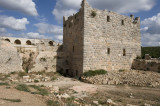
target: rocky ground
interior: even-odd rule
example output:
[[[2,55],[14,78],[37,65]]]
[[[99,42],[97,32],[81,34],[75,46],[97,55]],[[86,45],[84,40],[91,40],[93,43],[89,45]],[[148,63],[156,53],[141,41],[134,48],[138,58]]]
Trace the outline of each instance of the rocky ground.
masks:
[[[154,72],[145,71],[131,70],[121,70],[117,71],[108,71],[107,74],[103,75],[99,75],[91,77],[82,77],[82,79],[85,83],[86,82],[93,84],[111,85],[125,85],[125,84],[133,86],[149,87],[153,87],[160,88],[160,73]]]
[[[57,73],[48,73],[43,72],[39,73],[28,73],[30,74],[22,73],[13,73],[6,75],[1,74],[0,77],[0,106],[55,106],[153,106],[159,106],[160,104],[160,88],[142,87],[123,85],[98,85],[85,83],[75,79],[71,78],[64,77],[60,75]]]

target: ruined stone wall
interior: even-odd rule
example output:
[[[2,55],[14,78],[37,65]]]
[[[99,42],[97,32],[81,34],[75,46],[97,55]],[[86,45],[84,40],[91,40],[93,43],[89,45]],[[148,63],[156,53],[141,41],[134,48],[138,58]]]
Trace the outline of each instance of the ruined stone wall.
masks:
[[[83,66],[83,39],[84,27],[83,8],[81,8],[79,12],[76,14],[72,16],[68,17],[68,19],[64,17],[63,24],[64,24],[63,31],[63,44],[65,59],[64,73],[68,74],[72,76],[80,76],[82,74]]]
[[[132,65],[132,69],[141,70],[150,71],[159,72],[160,74],[160,59],[152,59],[148,60],[144,59],[135,59]]]
[[[7,42],[3,41],[0,40],[0,73],[9,73],[15,71],[22,71],[22,60],[17,52],[17,49],[11,46],[11,44]]]
[[[124,16],[110,11],[104,10],[105,11],[101,10],[94,9],[88,5],[88,4],[85,0],[83,1],[84,9],[84,41],[83,62],[83,71],[93,70],[98,69],[113,70],[126,69],[130,69],[133,61],[136,57],[136,56],[141,55],[140,25],[140,18],[138,18],[134,19],[134,16],[128,17],[129,16]]]
[[[62,67],[62,63],[63,59],[62,58],[60,59],[57,57],[63,57],[63,53],[61,56],[57,56],[59,55],[59,52],[57,52],[60,46],[61,45],[51,40],[47,40],[43,39],[44,40],[36,39],[31,39],[19,38],[5,37],[1,37],[0,39],[1,43],[0,47],[0,61],[1,59],[0,66],[0,73],[7,73],[15,71],[21,71],[36,72],[41,71],[52,72],[56,72],[58,68],[57,67],[57,66]],[[17,43],[14,42],[17,40],[21,41]],[[30,41],[28,44],[27,41]]]

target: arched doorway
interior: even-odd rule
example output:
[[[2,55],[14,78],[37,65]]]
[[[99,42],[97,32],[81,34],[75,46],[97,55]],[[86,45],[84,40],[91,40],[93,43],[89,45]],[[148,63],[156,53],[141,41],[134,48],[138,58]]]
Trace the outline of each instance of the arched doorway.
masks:
[[[49,46],[53,46],[53,41],[49,41]]]
[[[31,41],[29,40],[27,40],[26,43],[27,45],[31,45]]]
[[[14,43],[20,45],[21,43],[21,41],[17,39],[17,41],[16,39]]]
[[[9,42],[11,41],[7,38],[7,39],[4,40],[8,42]]]

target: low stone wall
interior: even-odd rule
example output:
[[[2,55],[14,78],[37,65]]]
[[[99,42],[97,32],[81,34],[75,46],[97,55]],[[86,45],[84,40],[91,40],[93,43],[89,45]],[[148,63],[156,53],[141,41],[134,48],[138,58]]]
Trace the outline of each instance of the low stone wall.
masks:
[[[108,71],[108,73],[104,75],[99,75],[91,77],[81,77],[82,81],[93,84],[111,85],[123,85],[125,84],[133,86],[151,87],[160,87],[160,74],[155,72],[153,72],[139,71],[133,70],[131,71],[120,72],[116,71]]]
[[[132,69],[139,70],[150,71],[159,72],[160,74],[160,59],[148,59],[150,60],[142,59],[136,59],[133,61],[132,68]]]

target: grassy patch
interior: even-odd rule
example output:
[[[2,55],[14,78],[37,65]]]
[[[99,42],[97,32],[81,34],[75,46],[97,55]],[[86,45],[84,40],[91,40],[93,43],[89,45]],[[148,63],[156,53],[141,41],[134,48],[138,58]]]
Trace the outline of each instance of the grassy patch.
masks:
[[[28,74],[25,72],[19,72],[18,75],[20,77],[26,76]]]
[[[120,69],[119,72],[125,72],[127,70],[123,69]]]
[[[6,85],[10,85],[7,83],[0,82],[0,86]]]
[[[48,106],[60,106],[59,102],[57,101],[52,100],[48,100],[46,101],[47,105]]]
[[[38,83],[40,81],[38,80],[34,80],[35,83]]]
[[[29,92],[30,92],[30,90],[28,86],[24,84],[20,84],[15,87],[15,88],[20,91]]]
[[[21,100],[19,99],[10,99],[0,98],[3,100],[13,102],[21,102]]]
[[[12,73],[9,73],[13,75],[17,73],[15,72],[11,72]]]
[[[37,90],[39,92],[30,92],[33,94],[39,94],[43,96],[48,95],[49,94],[47,90],[45,89],[43,89],[39,86],[33,85],[28,86],[31,87]]]
[[[102,69],[98,70],[96,70],[92,71],[94,70],[89,70],[89,71],[84,73],[83,76],[88,77],[99,75],[107,74],[107,71],[106,71]]]
[[[57,78],[56,77],[52,77],[51,80],[52,81],[56,80]]]

